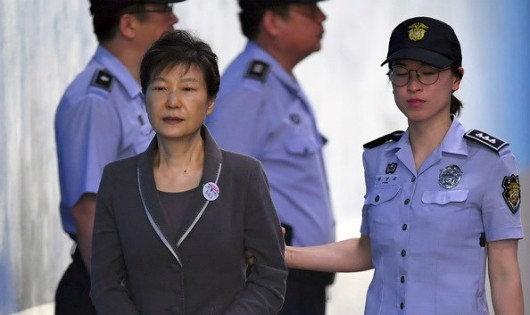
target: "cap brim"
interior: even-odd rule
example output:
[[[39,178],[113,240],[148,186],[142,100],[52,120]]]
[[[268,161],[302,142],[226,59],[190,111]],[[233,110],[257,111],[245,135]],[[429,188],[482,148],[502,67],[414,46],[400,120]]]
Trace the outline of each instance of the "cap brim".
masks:
[[[420,48],[416,47],[409,47],[397,51],[388,56],[387,59],[380,65],[382,66],[389,62],[402,59],[407,59],[416,60],[433,66],[439,68],[445,68],[450,66],[453,62],[452,60],[444,56],[434,52]]]

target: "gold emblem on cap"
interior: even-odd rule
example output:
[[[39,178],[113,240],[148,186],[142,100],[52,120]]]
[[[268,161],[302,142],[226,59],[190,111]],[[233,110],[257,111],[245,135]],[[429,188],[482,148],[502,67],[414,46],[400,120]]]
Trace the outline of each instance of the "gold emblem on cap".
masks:
[[[413,24],[408,27],[409,29],[408,33],[409,35],[409,39],[413,41],[417,41],[422,40],[424,36],[428,27],[424,24],[419,22]]]

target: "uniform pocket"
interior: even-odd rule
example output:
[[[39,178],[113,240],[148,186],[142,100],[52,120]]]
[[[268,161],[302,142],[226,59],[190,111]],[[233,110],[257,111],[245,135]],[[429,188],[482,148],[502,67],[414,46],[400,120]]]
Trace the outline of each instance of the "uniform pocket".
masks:
[[[453,190],[449,191],[425,191],[423,194],[421,199],[423,203],[428,204],[437,204],[442,205],[454,202],[462,202],[466,201],[468,196],[469,192],[468,190]]]
[[[312,137],[308,136],[297,136],[286,139],[284,143],[286,151],[290,154],[295,155],[310,155],[321,149],[321,144]]]
[[[392,185],[390,185],[386,187],[379,187],[376,189],[371,190],[368,194],[365,199],[365,205],[378,205],[384,203],[393,199],[398,193],[400,189],[398,186]]]

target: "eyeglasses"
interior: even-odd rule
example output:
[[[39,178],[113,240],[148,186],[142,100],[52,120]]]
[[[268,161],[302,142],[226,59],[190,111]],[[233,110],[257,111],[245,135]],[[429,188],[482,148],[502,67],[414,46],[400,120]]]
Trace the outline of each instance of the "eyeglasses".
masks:
[[[431,85],[435,83],[439,78],[439,73],[446,70],[450,69],[450,67],[440,69],[432,66],[426,65],[421,66],[418,70],[410,70],[403,66],[397,65],[392,67],[387,74],[390,80],[394,85],[399,87],[404,86],[408,84],[410,80],[410,73],[414,71],[419,82],[425,85]]]
[[[160,7],[156,9],[150,9],[144,8],[140,9],[140,8],[131,10],[126,12],[127,13],[133,14],[144,13],[158,13],[169,14],[167,15],[173,14],[173,4],[167,4],[166,6]]]

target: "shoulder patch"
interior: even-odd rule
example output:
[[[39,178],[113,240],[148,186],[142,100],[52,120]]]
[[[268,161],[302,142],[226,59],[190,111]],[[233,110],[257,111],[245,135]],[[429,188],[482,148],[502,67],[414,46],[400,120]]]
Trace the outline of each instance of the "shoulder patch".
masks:
[[[519,181],[519,175],[512,174],[511,176],[505,176],[502,183],[503,191],[502,195],[511,212],[515,215],[518,211],[520,206],[521,200],[521,189]]]
[[[470,139],[477,141],[496,151],[500,151],[504,146],[508,145],[508,143],[498,139],[484,132],[474,129],[472,129],[465,133],[464,137]]]
[[[270,65],[262,61],[257,60],[253,60],[250,64],[246,72],[245,77],[257,80],[263,82],[265,82],[269,73]]]
[[[110,91],[112,87],[114,81],[114,77],[107,71],[102,69],[95,72],[90,85],[96,87],[103,89],[107,91]]]
[[[371,149],[390,141],[396,142],[400,139],[404,132],[405,131],[398,130],[369,142],[363,145],[364,150],[365,149]]]

